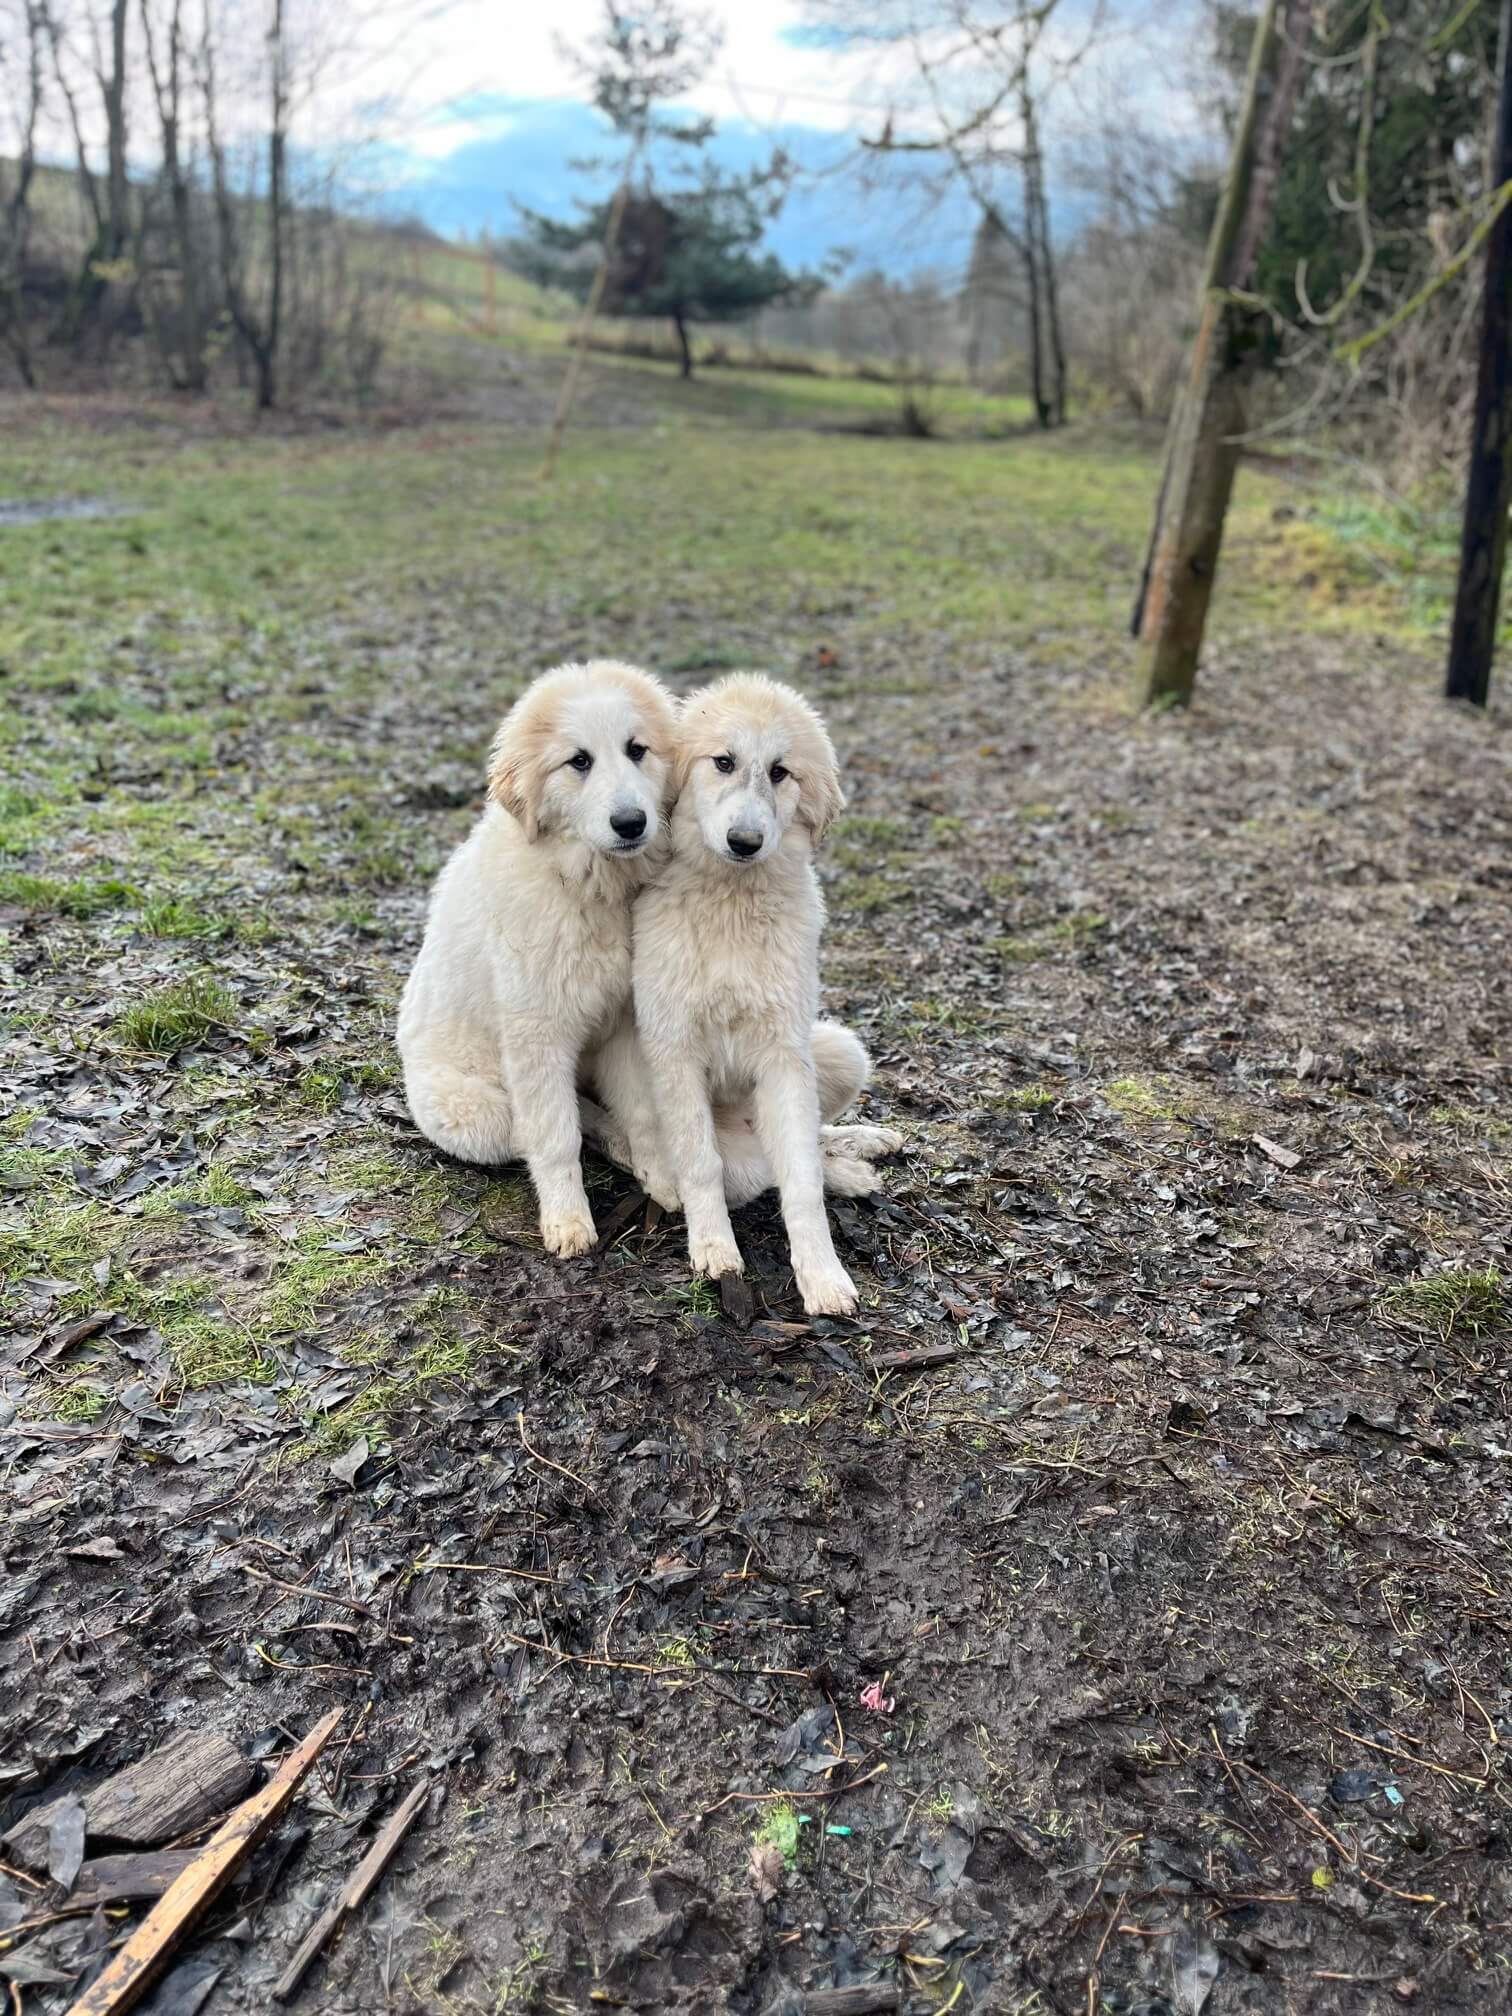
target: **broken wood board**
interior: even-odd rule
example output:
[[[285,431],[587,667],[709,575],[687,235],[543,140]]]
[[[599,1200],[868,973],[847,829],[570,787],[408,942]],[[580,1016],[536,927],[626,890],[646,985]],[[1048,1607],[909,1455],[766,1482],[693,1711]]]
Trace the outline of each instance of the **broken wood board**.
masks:
[[[100,1975],[72,2005],[67,2016],[118,2016],[140,1997],[195,1919],[214,1899],[282,1813],[343,1718],[343,1709],[331,1710],[262,1787],[243,1802],[179,1876]]]
[[[255,1776],[255,1768],[223,1731],[187,1731],[88,1791],[75,1790],[27,1813],[2,1838],[7,1854],[28,1867],[47,1868],[52,1823],[65,1807],[76,1802],[84,1807],[86,1836],[148,1849],[179,1837],[222,1813],[244,1793]]]

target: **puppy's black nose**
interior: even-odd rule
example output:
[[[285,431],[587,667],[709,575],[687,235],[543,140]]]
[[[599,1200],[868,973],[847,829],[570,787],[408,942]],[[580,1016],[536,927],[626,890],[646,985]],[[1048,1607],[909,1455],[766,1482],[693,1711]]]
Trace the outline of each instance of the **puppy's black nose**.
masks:
[[[630,840],[640,837],[645,832],[647,821],[645,812],[638,811],[612,814],[610,821],[613,830],[621,839]]]
[[[763,839],[759,832],[755,833],[732,828],[727,832],[727,843],[732,854],[739,859],[750,859],[761,851]]]

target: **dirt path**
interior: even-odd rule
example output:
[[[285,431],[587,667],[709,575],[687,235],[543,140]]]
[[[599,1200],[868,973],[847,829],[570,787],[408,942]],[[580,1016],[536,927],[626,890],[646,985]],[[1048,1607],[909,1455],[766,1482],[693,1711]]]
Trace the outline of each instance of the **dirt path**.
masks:
[[[600,1178],[604,1252],[561,1267],[541,1258],[520,1183],[442,1166],[412,1134],[386,1071],[387,1008],[417,937],[423,886],[370,874],[381,845],[434,860],[468,818],[469,695],[403,688],[376,718],[333,696],[391,824],[322,834],[345,911],[318,907],[308,837],[281,829],[240,924],[210,941],[221,980],[258,1011],[157,1055],[108,1038],[128,1002],[180,969],[180,948],[110,906],[73,916],[11,896],[8,921],[12,1330],[0,1353],[4,1462],[0,1791],[14,1806],[97,1777],[181,1726],[225,1726],[267,1754],[341,1701],[349,1721],[294,1830],[264,1854],[161,2009],[181,2010],[216,1969],[211,2008],[261,2009],[295,1941],[383,1814],[424,1774],[433,1802],[387,1884],[305,1985],[304,2010],[801,2009],[802,1991],[882,1980],[909,2011],[1484,2011],[1503,2004],[1512,1963],[1505,1745],[1512,1734],[1507,1241],[1512,1222],[1512,768],[1505,728],[1445,715],[1406,658],[1231,645],[1193,718],[1131,726],[1098,668],[850,634],[842,619],[798,670],[835,729],[852,803],[829,851],[828,1006],[863,1031],[878,1065],[872,1107],[910,1137],[883,1200],[836,1209],[842,1253],[866,1287],[863,1321],[804,1326],[769,1205],[743,1214],[759,1320],[742,1330],[685,1280],[676,1227],[648,1229],[617,1176]],[[52,2011],[121,1922],[96,1915],[0,1943],[21,2007]],[[197,800],[195,831],[232,863],[251,788]],[[0,1927],[44,1894],[0,1872]]]

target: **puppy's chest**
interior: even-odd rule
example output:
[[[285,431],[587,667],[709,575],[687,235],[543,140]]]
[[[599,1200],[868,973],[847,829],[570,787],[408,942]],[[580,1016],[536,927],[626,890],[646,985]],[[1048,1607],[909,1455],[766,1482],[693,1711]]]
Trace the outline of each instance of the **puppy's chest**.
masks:
[[[629,913],[623,906],[594,905],[558,918],[554,930],[544,924],[536,946],[525,948],[531,971],[552,1006],[568,1020],[596,1022],[620,1010],[630,989],[631,945]]]
[[[767,1029],[810,1017],[817,988],[818,919],[807,904],[775,912],[755,901],[695,887],[685,892],[657,892],[655,907],[637,927],[636,984],[658,998],[663,1013],[711,1032],[734,1031],[754,1023]]]

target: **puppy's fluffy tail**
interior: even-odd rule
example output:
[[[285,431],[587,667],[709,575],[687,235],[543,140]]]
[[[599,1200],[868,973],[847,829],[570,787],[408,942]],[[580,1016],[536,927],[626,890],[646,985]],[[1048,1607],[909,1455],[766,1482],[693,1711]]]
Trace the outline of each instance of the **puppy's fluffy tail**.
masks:
[[[507,1092],[500,1082],[464,1072],[433,1059],[407,1065],[404,1088],[411,1115],[420,1131],[439,1148],[464,1161],[482,1164],[502,1163],[514,1159],[512,1112]]]

